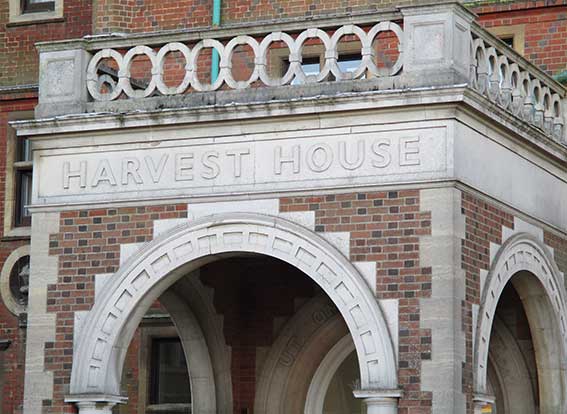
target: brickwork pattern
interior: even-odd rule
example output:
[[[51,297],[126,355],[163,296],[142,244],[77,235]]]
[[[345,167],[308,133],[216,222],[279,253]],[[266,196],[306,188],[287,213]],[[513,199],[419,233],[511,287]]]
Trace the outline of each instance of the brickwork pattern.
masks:
[[[551,5],[542,1],[529,1],[524,2],[507,2],[500,5],[501,1],[479,6],[473,10],[480,15],[480,23],[486,28],[516,25],[525,25],[525,50],[524,54],[527,59],[551,75],[555,75],[567,69],[567,6],[565,1],[555,2]]]
[[[48,285],[47,312],[56,314],[56,337],[54,342],[46,342],[45,347],[45,369],[54,373],[54,400],[46,402],[46,413],[74,412],[74,407],[63,402],[64,395],[68,390],[72,361],[73,344],[74,312],[90,310],[94,300],[94,275],[114,272],[118,269],[120,244],[147,242],[153,238],[153,222],[157,220],[182,218],[187,216],[186,204],[168,206],[128,207],[113,209],[101,209],[61,212],[60,233],[50,235],[50,254],[59,257],[59,272],[57,284]]]
[[[1,408],[2,413],[18,414],[22,412],[25,360],[25,350],[26,332],[25,328],[20,328],[18,317],[12,314],[5,306],[0,298],[0,339],[11,341],[9,348],[5,351],[0,351],[0,378]],[[29,94],[14,96],[0,96],[0,223],[4,221],[4,201],[6,197],[6,174],[8,127],[7,123],[11,112],[26,111],[32,110],[35,105],[35,100]],[[11,252],[21,246],[29,244],[29,239],[21,238],[22,239],[6,240],[0,242],[0,269]],[[0,226],[0,234],[3,234],[3,226]],[[1,98],[10,98],[7,102]]]
[[[553,233],[549,231],[544,231],[544,243],[548,246],[554,249],[554,258],[557,265],[560,271],[563,272],[564,276],[567,276],[567,237],[562,237],[556,233]]]
[[[399,299],[399,361],[398,380],[404,394],[400,401],[398,414],[425,414],[431,412],[431,393],[421,391],[421,360],[431,359],[431,330],[420,328],[420,310],[419,299],[431,296],[431,268],[421,267],[419,261],[419,244],[420,236],[431,235],[431,213],[420,211],[419,190],[404,190],[400,191],[340,194],[323,196],[282,198],[280,207],[282,212],[305,211],[314,211],[316,220],[316,232],[350,232],[350,260],[355,262],[372,261],[377,262],[377,297],[383,299]]]
[[[3,223],[5,209],[5,201],[7,197],[6,190],[6,173],[8,152],[8,139],[11,127],[7,123],[12,119],[10,115],[17,112],[32,111],[37,103],[36,98],[25,96],[11,96],[13,99],[2,101],[2,95],[0,95],[0,223]],[[7,245],[0,241],[0,254],[4,253],[7,258],[13,247],[8,243]],[[0,234],[3,234],[4,228],[3,224],[0,227]]]
[[[473,352],[472,335],[473,327],[472,304],[480,304],[480,270],[490,270],[490,243],[502,244],[502,227],[514,228],[512,215],[470,194],[462,192],[462,213],[465,217],[465,237],[462,241],[462,267],[465,272],[466,278],[465,284],[466,290],[465,300],[462,306],[462,318],[466,341],[466,359],[463,369],[463,391],[467,397],[467,413],[472,414],[473,374]]]
[[[0,351],[0,392],[2,396],[0,403],[2,413],[18,414],[22,413],[24,380],[25,362],[26,328],[20,327],[18,317],[10,312],[0,299],[0,339],[10,341],[11,343],[6,351]],[[3,243],[0,252],[0,266],[3,265],[8,255],[15,249],[21,246],[29,243],[29,241],[22,240]]]
[[[139,395],[140,356],[141,338],[141,333],[139,328],[135,333],[133,338],[128,348],[124,364],[122,379],[122,392],[128,399],[128,403],[124,405],[120,405],[113,411],[117,411],[121,414],[137,414],[139,411],[139,403],[138,399]]]
[[[92,2],[87,0],[64,0],[64,19],[61,21],[21,25],[9,25],[9,1],[0,2],[0,86],[32,84],[38,84],[38,54],[34,45],[38,42],[50,40],[58,40],[81,37],[92,32]]]

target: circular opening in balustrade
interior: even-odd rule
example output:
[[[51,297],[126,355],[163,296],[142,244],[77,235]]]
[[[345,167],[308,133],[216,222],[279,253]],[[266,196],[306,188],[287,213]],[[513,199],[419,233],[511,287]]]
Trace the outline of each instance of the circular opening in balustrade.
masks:
[[[303,33],[296,39],[296,43],[302,43],[297,45],[299,54],[301,58],[301,71],[297,70],[296,75],[292,81],[292,84],[313,83],[324,80],[325,74],[328,73],[325,66],[325,55],[327,47],[320,36],[324,36],[328,44],[330,39],[323,31],[311,30]],[[323,69],[326,72],[322,73]]]
[[[185,79],[187,62],[183,53],[177,50],[172,51],[168,51],[164,56],[162,60],[162,75],[163,83],[169,88],[177,88]]]
[[[152,63],[149,57],[145,54],[140,54],[133,56],[130,65],[130,85],[134,91],[144,91],[149,85],[152,79]]]
[[[194,70],[195,76],[201,83],[209,85],[211,84],[211,75],[213,56],[213,48],[204,48],[200,50],[196,60],[196,64]]]
[[[362,63],[362,43],[356,35],[350,34],[341,37],[337,45],[337,65],[340,71],[346,79],[354,79],[356,71],[359,69]],[[366,78],[366,72],[364,71],[357,77],[362,78]]]
[[[280,84],[285,84],[290,82],[294,77],[294,73],[290,63],[290,57],[291,51],[287,44],[282,40],[276,40],[270,43],[266,51],[266,73],[269,78]]]
[[[251,46],[247,44],[239,44],[234,47],[231,59],[231,73],[234,80],[238,82],[246,81],[251,78],[255,68],[255,53]]]
[[[192,85],[192,89],[196,91],[211,91],[219,89],[223,82],[223,73],[220,66],[222,57],[224,52],[224,46],[219,41],[212,39],[204,39],[195,45],[192,50],[191,57],[191,67],[193,68]],[[214,66],[218,69],[214,74],[213,71]]]
[[[98,59],[93,59],[90,64],[95,63],[94,67],[89,75],[90,80],[89,89],[94,98],[98,100],[111,100],[117,98],[120,94],[120,87],[118,86],[120,65],[116,58],[120,54],[116,53],[111,56],[102,56]]]
[[[393,75],[392,70],[394,66],[398,61],[400,56],[400,40],[396,34],[391,30],[385,30],[378,33],[373,40],[372,45],[372,49],[374,52],[374,62],[377,68],[382,71]]]

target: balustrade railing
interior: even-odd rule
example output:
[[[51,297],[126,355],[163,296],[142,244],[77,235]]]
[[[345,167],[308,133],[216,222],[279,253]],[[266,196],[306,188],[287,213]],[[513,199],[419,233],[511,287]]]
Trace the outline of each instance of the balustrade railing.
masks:
[[[261,86],[280,86],[295,83],[313,83],[322,82],[330,79],[341,80],[379,77],[396,75],[402,70],[403,52],[403,32],[398,24],[389,21],[378,23],[366,30],[356,25],[344,25],[330,33],[319,28],[309,28],[298,33],[272,32],[260,38],[244,35],[223,39],[206,38],[191,46],[186,42],[172,42],[156,47],[141,45],[131,48],[124,53],[113,48],[107,48],[97,51],[89,62],[87,70],[87,85],[90,96],[97,101],[115,100],[123,93],[130,98],[142,98],[158,94],[164,96],[185,94],[191,87],[196,92],[220,90],[225,84],[228,89],[244,89],[259,81]],[[396,61],[389,67],[379,66],[376,61],[376,47],[372,45],[379,35],[385,32],[391,33],[397,38],[398,48]],[[208,84],[201,80],[197,69],[200,55],[206,48],[215,49],[220,57],[220,71],[217,78]],[[168,86],[164,80],[164,65],[167,55],[172,52],[177,52],[183,56],[184,64],[182,81],[177,86]],[[248,46],[252,53],[251,60],[253,67],[247,80],[236,80],[233,74],[233,55],[237,46]],[[302,66],[304,45],[313,40],[320,42],[323,59],[322,66],[317,74],[306,74]],[[361,57],[357,67],[350,71],[342,71],[338,63],[339,57],[339,44],[344,36],[352,36],[357,47],[348,51]],[[134,57],[144,55],[150,62],[151,79],[143,89],[133,88],[131,68]],[[269,50],[276,43],[282,43],[288,51],[287,55],[280,57],[290,63],[282,76],[276,77],[269,73]],[[103,59],[112,59],[116,68],[117,82],[107,73],[101,73],[100,66]]]
[[[493,39],[485,31],[476,29],[471,32],[471,63],[470,86],[516,116],[541,129],[558,141],[562,141],[564,134],[564,115],[562,105],[562,88],[556,85],[553,80],[534,67],[513,54],[509,49]]]
[[[344,92],[384,90],[428,90],[466,85],[526,124],[537,128],[557,142],[567,144],[564,109],[565,89],[549,76],[476,24],[473,15],[459,3],[407,7],[386,13],[271,24],[260,26],[235,27],[218,30],[88,37],[83,39],[39,45],[41,65],[39,115],[50,116],[84,111],[131,110],[138,104],[127,101],[154,98],[143,102],[145,109],[199,105],[200,97],[194,99],[183,96],[203,92],[256,89],[295,85],[299,96],[314,96]],[[203,98],[207,102],[251,102],[255,99],[293,99],[295,91],[291,87],[260,93],[226,94]],[[207,59],[211,58],[214,49],[220,58],[220,72],[211,80]],[[346,70],[342,59],[347,55],[355,57]],[[306,71],[314,56],[317,62],[315,70]],[[274,55],[281,65],[274,69]],[[56,82],[67,77],[72,81]],[[348,80],[356,80],[357,84],[344,82]]]

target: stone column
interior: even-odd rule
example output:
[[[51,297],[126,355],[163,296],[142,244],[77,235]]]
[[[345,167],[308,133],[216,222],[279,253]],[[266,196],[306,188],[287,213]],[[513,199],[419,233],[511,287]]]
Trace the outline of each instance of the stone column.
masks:
[[[366,409],[367,414],[398,414],[398,401],[401,394],[401,390],[355,390],[354,393],[355,397],[362,400]]]
[[[112,409],[117,403],[102,403],[91,401],[84,401],[82,402],[77,402],[76,404],[78,408],[79,414],[112,414]]]
[[[477,394],[473,396],[474,410],[474,414],[483,414],[483,410],[487,407],[491,407],[492,408],[495,402],[495,397],[493,396],[488,395],[484,394]],[[492,412],[492,410],[488,412]]]
[[[112,414],[113,407],[117,404],[126,402],[127,398],[125,397],[110,395],[103,395],[99,394],[87,395],[84,394],[75,396],[71,395],[65,398],[65,402],[73,403],[77,406],[79,414]]]

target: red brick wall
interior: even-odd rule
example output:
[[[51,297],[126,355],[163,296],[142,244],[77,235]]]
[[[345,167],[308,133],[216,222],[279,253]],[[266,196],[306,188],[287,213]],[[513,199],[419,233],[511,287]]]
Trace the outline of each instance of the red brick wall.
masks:
[[[50,236],[50,254],[59,257],[59,274],[57,283],[48,286],[47,313],[56,313],[56,341],[46,343],[45,366],[47,371],[52,371],[54,376],[54,393],[53,400],[48,402],[47,413],[74,412],[74,406],[62,402],[70,380],[72,357],[74,312],[89,310],[94,302],[94,275],[102,273],[111,273],[116,271],[119,265],[120,244],[145,242],[153,238],[153,220],[187,217],[186,205],[182,205],[135,207],[73,211],[61,213],[60,232]]]
[[[502,227],[505,226],[513,229],[513,216],[506,212],[470,194],[462,192],[462,213],[465,217],[465,238],[462,242],[462,266],[466,275],[466,294],[462,309],[462,318],[466,341],[466,360],[463,370],[463,391],[467,397],[467,413],[472,413],[473,377],[473,360],[472,337],[473,330],[472,305],[480,303],[480,270],[490,270],[490,243],[502,244]]]
[[[139,410],[138,400],[139,392],[140,355],[139,355],[141,343],[141,334],[139,328],[134,335],[128,349],[124,364],[122,379],[122,390],[128,399],[128,403],[125,405],[121,405],[115,408],[114,412],[118,411],[122,414],[138,414]]]
[[[378,289],[379,298],[395,298],[400,300],[400,361],[399,382],[405,393],[400,405],[400,414],[429,413],[431,404],[431,394],[420,391],[421,360],[431,358],[431,333],[420,328],[419,298],[431,296],[431,269],[419,265],[419,237],[430,234],[430,213],[420,211],[418,190],[405,191],[355,193],[310,197],[285,198],[281,200],[281,211],[315,211],[317,231],[351,231],[351,261],[377,261]],[[182,217],[187,214],[183,206],[128,208],[62,212],[60,232],[50,237],[50,253],[59,256],[59,272],[58,283],[48,287],[48,312],[57,313],[56,342],[46,344],[46,368],[54,372],[54,400],[46,402],[47,412],[73,412],[75,408],[62,402],[70,376],[72,353],[73,312],[91,308],[94,290],[93,274],[114,272],[118,265],[118,253],[120,243],[144,242],[152,238],[152,224],[154,219]],[[205,283],[215,288],[215,304],[218,312],[225,315],[225,332],[227,343],[233,350],[233,382],[236,414],[243,408],[252,408],[255,390],[253,355],[256,347],[272,344],[273,317],[293,314],[293,298],[313,295],[312,282],[301,274],[296,283],[289,284],[289,278],[283,278],[278,285],[276,273],[262,283],[242,276],[231,280],[214,276],[218,272],[212,271],[203,277]],[[233,294],[243,289],[255,298],[262,297],[262,292],[273,288],[276,283],[281,301],[258,303],[251,307],[242,306],[251,302]],[[127,359],[126,370],[126,385],[131,399],[137,391],[133,385],[137,369],[135,356],[138,345],[134,344]],[[251,336],[242,336],[243,326],[253,327]],[[136,412],[135,399],[131,400],[130,414]]]
[[[554,258],[557,265],[560,271],[564,273],[565,276],[567,276],[567,237],[562,237],[556,233],[553,233],[549,231],[544,231],[544,243],[548,246],[554,249]]]
[[[421,391],[421,360],[431,359],[431,330],[420,328],[420,312],[419,299],[431,296],[431,268],[421,267],[419,261],[419,237],[431,234],[431,213],[420,210],[419,190],[341,194],[311,197],[281,198],[281,212],[300,211],[315,211],[316,223],[316,232],[351,232],[350,261],[377,261],[377,298],[399,299],[399,365],[398,378],[400,386],[404,392],[399,405],[398,414],[424,414],[431,413],[432,393]]]
[[[8,0],[0,2],[0,86],[30,84],[38,84],[38,55],[34,44],[41,41],[77,38],[92,33],[92,1],[86,0],[64,0],[64,20],[59,22],[22,25],[8,25],[9,15]]]
[[[12,314],[0,299],[0,339],[12,341],[9,347],[6,351],[0,351],[0,369],[3,373],[3,387],[0,387],[2,413],[22,413],[24,378],[25,360],[26,329],[19,327],[18,317]],[[3,243],[0,253],[0,270],[11,251],[27,243],[26,241],[13,241],[15,242]]]
[[[167,0],[163,1],[151,0],[100,0],[95,10],[95,29],[97,33],[118,31],[125,32],[144,32],[164,30],[206,27],[211,26],[212,18],[212,0]],[[275,20],[373,11],[399,4],[391,0],[355,0],[347,3],[336,0],[323,2],[311,1],[267,0],[253,1],[222,1],[221,24],[225,25],[247,22],[269,22]]]
[[[8,100],[3,100],[0,94],[0,235],[3,236],[4,228],[4,218],[6,194],[6,177],[7,157],[8,137],[13,131],[8,124],[9,120],[13,120],[18,119],[16,112],[32,111],[37,102],[32,93],[21,96],[10,96]],[[0,253],[5,245],[0,241]],[[4,247],[10,249],[9,244]]]
[[[0,339],[12,341],[7,351],[0,351],[0,362],[4,376],[4,387],[0,390],[1,396],[2,413],[22,413],[24,376],[26,329],[19,327],[18,318],[7,309],[0,298]],[[3,235],[4,205],[6,194],[6,180],[5,172],[6,168],[8,124],[9,112],[28,111],[32,109],[36,101],[28,94],[23,96],[9,96],[10,101],[4,101],[0,96],[0,224],[0,235]],[[10,253],[18,247],[29,244],[29,239],[21,238],[22,239],[7,240],[0,242],[0,270]]]
[[[502,4],[495,2],[472,9],[480,15],[480,23],[487,28],[515,25],[525,25],[525,51],[524,56],[549,74],[554,75],[567,69],[567,6],[565,1],[557,1],[547,5],[550,2],[534,1],[524,1],[520,2],[510,2]]]

